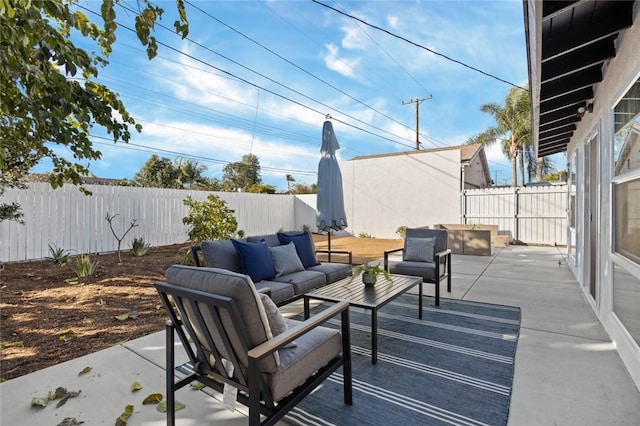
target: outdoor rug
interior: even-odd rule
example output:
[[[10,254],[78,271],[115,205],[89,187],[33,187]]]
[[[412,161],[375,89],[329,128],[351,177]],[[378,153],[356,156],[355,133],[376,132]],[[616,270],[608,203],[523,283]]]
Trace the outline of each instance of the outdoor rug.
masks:
[[[299,425],[497,425],[507,425],[514,371],[514,362],[521,318],[520,308],[441,298],[441,306],[435,308],[425,297],[424,320],[417,319],[417,295],[401,295],[378,312],[378,361],[376,365],[371,364],[371,312],[356,308],[350,308],[353,378],[353,406],[344,405],[342,382],[342,368],[335,373],[284,418],[287,423]],[[339,327],[339,322],[336,318],[328,326]],[[327,305],[320,305],[314,309],[324,309]]]

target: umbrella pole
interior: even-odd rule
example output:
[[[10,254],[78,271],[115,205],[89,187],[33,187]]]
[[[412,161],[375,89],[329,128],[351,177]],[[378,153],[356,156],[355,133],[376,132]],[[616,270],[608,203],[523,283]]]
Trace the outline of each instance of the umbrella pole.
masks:
[[[329,227],[328,232],[328,262],[331,262],[331,230]]]

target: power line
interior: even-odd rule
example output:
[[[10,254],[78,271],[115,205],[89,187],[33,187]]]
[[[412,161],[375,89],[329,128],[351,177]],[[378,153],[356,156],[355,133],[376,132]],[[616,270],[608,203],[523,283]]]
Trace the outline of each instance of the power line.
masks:
[[[486,76],[507,84],[513,87],[527,91],[529,90],[501,78],[460,61],[435,51],[418,43],[412,41],[404,37],[400,36],[385,29],[370,23],[350,14],[344,12],[317,0],[312,0],[313,2],[318,4],[366,25],[413,45],[445,59],[463,66]]]

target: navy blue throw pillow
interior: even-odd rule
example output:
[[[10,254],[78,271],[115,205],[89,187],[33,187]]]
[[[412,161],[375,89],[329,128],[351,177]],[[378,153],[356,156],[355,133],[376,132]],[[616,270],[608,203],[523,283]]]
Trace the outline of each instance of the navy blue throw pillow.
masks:
[[[240,263],[244,273],[250,276],[253,282],[259,282],[259,281],[272,279],[276,276],[275,266],[267,245],[264,240],[256,243],[245,242],[232,239],[232,242],[240,258]]]
[[[297,254],[305,268],[311,267],[320,264],[317,260],[313,244],[309,233],[305,231],[301,233],[292,235],[283,233],[276,233],[281,244],[287,244],[291,242],[294,242]]]

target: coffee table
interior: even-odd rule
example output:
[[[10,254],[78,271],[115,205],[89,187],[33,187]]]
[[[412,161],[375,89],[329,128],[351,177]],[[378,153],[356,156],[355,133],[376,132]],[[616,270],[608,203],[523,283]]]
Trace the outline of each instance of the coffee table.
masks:
[[[390,274],[391,282],[380,276],[374,286],[365,286],[360,275],[351,281],[351,276],[326,286],[314,290],[304,295],[304,315],[307,320],[310,314],[309,303],[310,299],[334,302],[346,301],[352,306],[371,310],[372,363],[376,365],[377,359],[377,310],[415,286],[419,286],[418,311],[418,318],[423,319],[423,302],[422,277]]]

